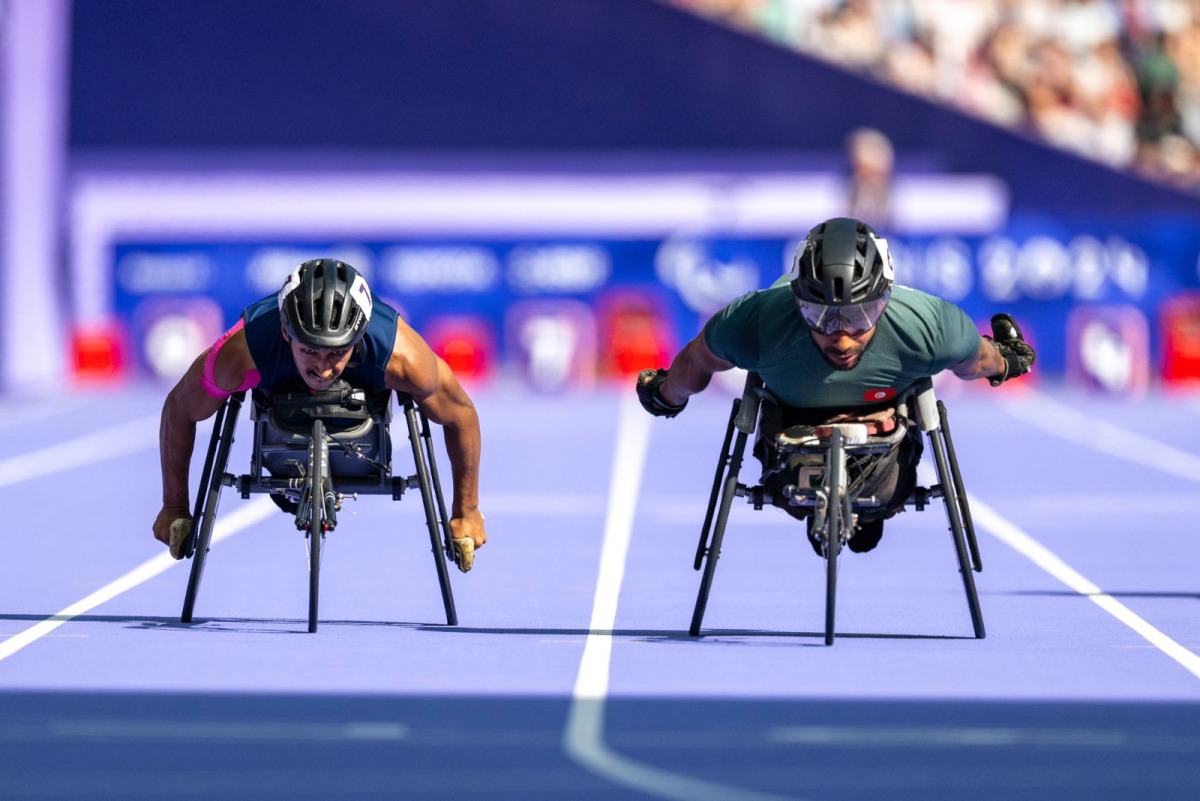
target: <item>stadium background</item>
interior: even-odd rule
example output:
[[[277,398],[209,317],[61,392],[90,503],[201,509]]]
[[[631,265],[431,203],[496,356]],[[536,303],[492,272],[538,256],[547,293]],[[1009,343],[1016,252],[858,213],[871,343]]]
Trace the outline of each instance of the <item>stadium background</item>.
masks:
[[[1169,174],[1143,160],[1120,166],[1042,142],[1047,129],[895,91],[877,65],[840,63],[855,45],[902,39],[834,36],[863,13],[936,8],[963,31],[962,12],[1005,3],[881,3],[763,0],[469,2],[0,0],[0,194],[0,493],[18,513],[0,547],[0,798],[666,798],[1113,801],[1200,798],[1200,701],[1194,520],[1200,510],[1196,396],[1148,390],[1186,385],[1197,355],[1195,201],[1176,138],[1137,128],[1154,151],[1171,142]],[[947,380],[955,433],[988,569],[979,576],[989,637],[975,640],[936,508],[892,521],[881,548],[840,566],[837,645],[821,645],[825,571],[785,514],[738,506],[702,638],[686,635],[697,583],[692,560],[729,397],[710,390],[691,402],[685,421],[652,421],[622,378],[693,332],[709,307],[780,272],[795,237],[848,202],[847,135],[865,125],[884,132],[895,148],[894,208],[884,225],[906,280],[959,299],[981,321],[1000,305],[1017,313],[1040,345],[1043,370],[1002,390]],[[461,625],[446,626],[427,560],[420,503],[357,502],[322,558],[321,631],[304,634],[307,547],[270,503],[225,496],[197,623],[178,621],[188,570],[149,536],[157,503],[159,410],[174,372],[299,257],[329,250],[357,262],[463,372],[475,370],[486,441],[480,488],[492,540],[472,573],[454,582]],[[1029,0],[1065,25],[1096,9],[1159,20],[1164,40],[1195,32],[1190,1]],[[239,436],[232,464],[245,465],[250,437]]]
[[[811,19],[858,6],[912,11],[908,3],[651,2],[647,0],[354,0],[226,0],[148,5],[133,0],[6,2],[6,140],[3,386],[11,390],[69,376],[86,382],[173,377],[253,300],[273,290],[291,264],[331,252],[362,268],[457,370],[474,381],[513,379],[545,391],[584,387],[663,362],[722,304],[785,270],[796,241],[815,221],[848,211],[847,137],[865,125],[884,133],[896,152],[890,214],[869,219],[892,243],[901,281],[953,299],[982,323],[1000,308],[1016,314],[1040,349],[1042,374],[1117,395],[1188,385],[1200,377],[1199,196],[1189,183],[1048,144],[1035,124],[998,125],[987,115],[898,89],[877,71],[847,68],[836,36],[799,38],[806,51],[766,25],[788,9]],[[1131,16],[1125,4],[1067,3]],[[1193,5],[1164,3],[1142,6],[1193,13]]]

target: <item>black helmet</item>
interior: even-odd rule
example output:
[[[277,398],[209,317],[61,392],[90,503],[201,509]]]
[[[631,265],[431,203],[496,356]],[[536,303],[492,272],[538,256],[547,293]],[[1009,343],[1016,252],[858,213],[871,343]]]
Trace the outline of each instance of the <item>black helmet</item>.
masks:
[[[342,348],[354,345],[364,333],[372,311],[371,293],[365,281],[356,270],[343,262],[332,259],[315,259],[303,263],[289,275],[279,293],[278,300],[284,327],[290,336],[311,347],[328,348]]]
[[[810,326],[825,334],[841,330],[854,332],[871,328],[883,313],[894,282],[894,272],[886,242],[869,225],[851,218],[834,218],[815,226],[797,249],[791,272],[791,289],[803,316]]]

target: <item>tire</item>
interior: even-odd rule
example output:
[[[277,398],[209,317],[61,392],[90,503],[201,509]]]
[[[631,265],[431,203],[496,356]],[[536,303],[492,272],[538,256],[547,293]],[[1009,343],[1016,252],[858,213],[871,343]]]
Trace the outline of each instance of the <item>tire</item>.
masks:
[[[957,495],[957,487],[951,482],[952,491],[943,496],[957,559],[976,639],[986,638],[986,631],[972,569],[972,562],[962,515],[961,499],[946,497],[951,494]],[[950,467],[944,440],[935,436],[931,438],[939,479],[945,487],[946,479],[950,477]]]
[[[426,517],[426,524],[429,536],[448,626],[456,626],[458,621],[449,575],[447,561],[454,559],[449,526],[449,518],[441,492],[431,435],[427,419],[410,403],[405,404],[405,413],[422,502]]]
[[[738,488],[738,478],[748,435],[742,432],[737,432],[729,459],[729,466],[724,481],[715,523],[703,567],[702,578],[688,634],[693,637],[700,636],[701,627],[721,549],[731,507]]]
[[[324,425],[320,419],[314,421],[310,447],[309,474],[310,480],[308,488],[311,507],[311,516],[308,535],[309,559],[309,597],[308,632],[313,633],[317,631],[318,621],[319,587],[321,548],[324,531],[325,513],[325,485],[328,479],[327,450],[324,443]]]
[[[977,572],[982,572],[982,563],[966,491],[959,467],[948,422],[948,415],[944,404],[938,400],[939,419],[946,451],[946,457],[961,518],[963,530],[973,569]]]
[[[198,520],[194,519],[193,524],[197,531],[197,537],[180,622],[192,623],[195,603],[202,578],[213,531],[221,488],[220,476],[214,472],[202,512]]]
[[[826,516],[828,528],[825,551],[826,571],[825,645],[832,645],[834,641],[836,604],[838,558],[841,548],[841,531],[846,522],[844,516],[846,477],[846,461],[841,432],[835,429],[830,439],[830,447],[827,458],[827,483],[825,488],[828,496],[828,511]]]
[[[216,417],[192,519],[195,541],[191,555],[192,563],[181,616],[181,622],[191,623],[214,526],[221,492],[224,485],[225,473],[242,396],[234,395],[229,398]]]

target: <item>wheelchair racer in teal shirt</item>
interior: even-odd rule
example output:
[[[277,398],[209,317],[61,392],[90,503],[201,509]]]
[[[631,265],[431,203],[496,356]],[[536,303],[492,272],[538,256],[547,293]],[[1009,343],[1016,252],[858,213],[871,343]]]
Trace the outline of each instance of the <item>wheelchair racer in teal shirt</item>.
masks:
[[[341,379],[360,389],[390,389],[411,396],[425,416],[443,427],[453,483],[450,529],[460,569],[466,572],[473,564],[475,550],[487,542],[483,516],[477,504],[481,443],[479,420],[474,405],[446,363],[391,308],[374,296],[355,268],[334,259],[316,259],[300,265],[288,277],[280,291],[249,306],[239,321],[192,364],[164,401],[160,427],[160,455],[163,484],[163,505],[153,524],[154,537],[170,547],[173,556],[179,558],[191,524],[188,478],[197,422],[213,416],[230,394],[257,387],[267,391],[304,389],[321,391]]]
[[[770,449],[761,445],[792,425],[812,425],[843,416],[863,416],[894,406],[894,399],[917,381],[948,369],[964,380],[988,378],[993,386],[1027,373],[1037,357],[1011,317],[1001,313],[992,318],[993,337],[981,336],[967,315],[954,304],[914,289],[896,285],[887,243],[871,227],[856,219],[835,218],[815,226],[797,249],[791,271],[771,287],[739,297],[711,318],[698,336],[685,345],[668,369],[644,370],[636,382],[639,399],[651,415],[673,417],[683,411],[690,396],[705,389],[715,373],[738,367],[757,373],[779,405],[764,406],[756,454],[769,470]],[[882,521],[900,510],[914,484],[921,443],[915,430],[871,472],[874,483],[863,491],[888,500],[875,520],[862,514],[849,545],[855,551],[871,550],[882,535]],[[805,513],[776,499],[775,503],[799,518]]]

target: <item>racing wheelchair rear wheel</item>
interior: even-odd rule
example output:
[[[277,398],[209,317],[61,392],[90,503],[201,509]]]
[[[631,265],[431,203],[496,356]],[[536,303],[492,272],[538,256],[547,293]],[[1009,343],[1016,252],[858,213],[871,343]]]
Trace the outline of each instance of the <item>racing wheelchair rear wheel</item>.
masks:
[[[192,517],[192,530],[183,556],[192,558],[192,563],[180,621],[189,624],[193,619],[194,607],[202,577],[215,523],[221,490],[227,481],[225,471],[234,437],[233,434],[244,393],[239,393],[229,397],[219,410],[215,419],[209,446]]]

